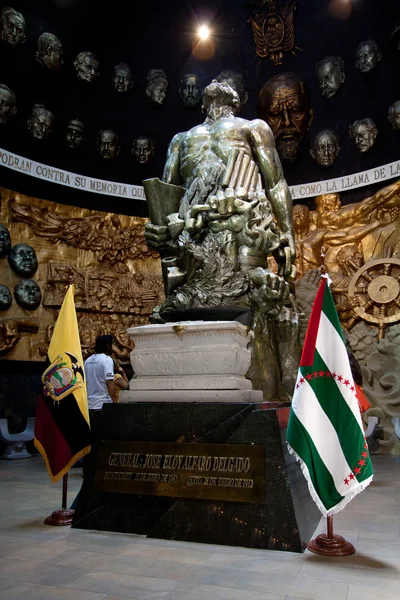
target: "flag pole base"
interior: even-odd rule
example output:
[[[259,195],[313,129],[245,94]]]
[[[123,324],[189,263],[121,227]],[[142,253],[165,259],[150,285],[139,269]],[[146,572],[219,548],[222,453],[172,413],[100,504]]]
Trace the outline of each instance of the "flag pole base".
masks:
[[[68,509],[60,509],[55,511],[44,520],[44,524],[54,526],[71,526],[74,510]]]
[[[339,535],[335,534],[330,539],[327,534],[322,534],[308,543],[307,548],[312,552],[320,555],[338,557],[348,556],[354,554],[355,550],[354,546]]]

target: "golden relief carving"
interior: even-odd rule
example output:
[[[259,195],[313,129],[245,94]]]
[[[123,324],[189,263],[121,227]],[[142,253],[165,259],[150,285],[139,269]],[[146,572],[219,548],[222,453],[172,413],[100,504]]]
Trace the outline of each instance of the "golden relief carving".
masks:
[[[321,251],[323,246],[326,253],[325,264],[333,283],[332,288],[342,324],[349,330],[360,319],[379,328],[379,338],[383,337],[385,327],[400,320],[400,180],[358,203],[347,205],[342,207],[339,194],[327,194],[315,198],[316,210],[311,212],[307,206],[295,205],[293,214],[297,253],[297,278],[302,279],[306,272],[321,266]]]
[[[65,293],[70,265],[73,271],[73,279],[76,286],[75,298],[83,352],[86,357],[92,350],[97,334],[112,333],[115,339],[114,354],[121,362],[128,362],[132,344],[125,331],[128,327],[146,324],[154,307],[163,301],[163,286],[158,254],[147,249],[143,233],[147,219],[78,208],[33,198],[0,188],[1,199],[0,212],[0,222],[11,232],[11,246],[21,242],[27,243],[35,249],[39,266],[32,279],[40,286],[43,300],[37,310],[27,310],[16,304],[15,297],[9,309],[0,311],[0,354],[8,360],[44,360],[56,318]],[[0,261],[0,284],[7,286],[12,292],[21,279],[10,269],[6,255]]]

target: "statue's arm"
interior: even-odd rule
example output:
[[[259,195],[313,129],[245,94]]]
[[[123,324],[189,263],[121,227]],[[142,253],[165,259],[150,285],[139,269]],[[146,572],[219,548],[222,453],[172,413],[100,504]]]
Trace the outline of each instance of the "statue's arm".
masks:
[[[362,219],[364,219],[372,214],[376,210],[380,208],[386,208],[388,209],[400,205],[400,182],[396,181],[395,183],[385,187],[380,190],[373,196],[365,199],[356,204],[348,205],[340,209],[337,215],[333,220],[333,225],[338,226],[345,227],[354,225]]]
[[[180,184],[180,146],[182,133],[177,133],[173,138],[169,145],[167,153],[167,158],[164,169],[162,180],[163,182],[178,185]]]
[[[339,246],[344,244],[357,242],[360,241],[368,234],[381,226],[380,221],[375,220],[370,223],[348,229],[347,231],[343,230],[339,231],[330,231],[325,235],[324,240],[328,245],[333,246]]]
[[[294,235],[292,217],[292,200],[288,186],[284,177],[280,160],[275,147],[275,140],[272,132],[269,126],[263,120],[257,119],[251,122],[251,135],[252,143],[259,167],[265,181],[265,189],[267,197],[271,203],[273,211],[282,232],[288,241],[293,257],[295,256]]]

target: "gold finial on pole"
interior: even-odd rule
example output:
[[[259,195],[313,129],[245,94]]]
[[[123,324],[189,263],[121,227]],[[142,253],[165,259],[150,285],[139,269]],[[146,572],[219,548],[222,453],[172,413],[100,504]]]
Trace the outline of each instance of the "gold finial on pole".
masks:
[[[325,248],[323,245],[321,248],[321,272],[324,276],[326,273],[325,259],[326,255]]]
[[[72,264],[69,265],[68,276],[68,286],[72,285],[73,281],[73,269]]]

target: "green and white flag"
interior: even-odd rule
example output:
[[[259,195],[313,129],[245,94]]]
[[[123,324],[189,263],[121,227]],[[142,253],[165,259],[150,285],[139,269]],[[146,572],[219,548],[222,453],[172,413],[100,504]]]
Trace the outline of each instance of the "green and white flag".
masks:
[[[341,511],[348,502],[371,482],[373,475],[373,470],[365,437],[353,378],[338,316],[326,276],[322,276],[313,307],[307,331],[294,393],[287,431],[287,439],[289,450],[299,460],[303,473],[307,480],[311,495],[324,517]]]

